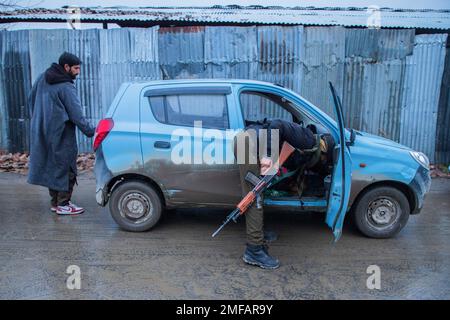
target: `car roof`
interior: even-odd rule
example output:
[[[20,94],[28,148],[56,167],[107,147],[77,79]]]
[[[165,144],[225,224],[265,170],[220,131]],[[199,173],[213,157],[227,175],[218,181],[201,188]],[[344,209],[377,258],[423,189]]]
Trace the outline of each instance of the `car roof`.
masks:
[[[127,84],[134,85],[160,85],[183,84],[191,84],[200,83],[198,84],[205,83],[203,84],[210,83],[236,84],[252,84],[270,86],[274,86],[275,84],[268,82],[261,81],[257,80],[241,79],[217,79],[206,78],[202,79],[187,79],[165,80],[146,80],[140,81],[126,82]]]

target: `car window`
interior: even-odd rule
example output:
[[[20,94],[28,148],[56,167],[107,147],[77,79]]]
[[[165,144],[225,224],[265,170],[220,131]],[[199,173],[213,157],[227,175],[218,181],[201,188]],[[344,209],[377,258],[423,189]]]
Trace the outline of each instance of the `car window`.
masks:
[[[253,121],[262,120],[266,117],[268,120],[277,119],[282,119],[293,122],[293,117],[291,113],[281,104],[281,102],[277,101],[276,96],[259,92],[251,91],[245,91],[240,94],[240,101],[245,121]]]
[[[226,96],[222,94],[180,94],[178,95],[150,96],[149,100],[152,111],[156,119],[161,122],[173,125],[188,126],[194,126],[194,121],[202,121],[202,127],[206,128],[225,129],[229,128],[228,112],[227,105]]]
[[[316,131],[325,130],[321,124],[298,106],[289,100],[281,96],[265,92],[251,91],[243,91],[240,95],[240,99],[242,110],[246,123],[267,119],[270,120],[277,119],[281,119],[300,124],[304,126],[312,125],[316,130]]]
[[[166,121],[165,114],[164,101],[164,97],[162,96],[154,96],[156,97],[152,97],[150,102],[151,104],[152,111],[156,119],[161,122],[165,123]]]

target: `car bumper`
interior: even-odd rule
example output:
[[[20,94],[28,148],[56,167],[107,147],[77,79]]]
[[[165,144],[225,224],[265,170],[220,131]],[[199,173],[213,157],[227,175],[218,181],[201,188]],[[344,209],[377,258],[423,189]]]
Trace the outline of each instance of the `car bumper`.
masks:
[[[104,159],[102,150],[100,145],[96,152],[96,159],[94,167],[94,172],[96,180],[96,202],[101,206],[105,206],[108,200],[108,184],[111,180],[113,176],[111,172],[108,168]]]
[[[426,195],[429,191],[431,186],[431,180],[430,171],[424,167],[420,166],[418,169],[414,178],[410,184],[410,188],[413,190],[415,198],[415,207],[410,214],[416,214],[420,212],[423,206],[424,200]]]

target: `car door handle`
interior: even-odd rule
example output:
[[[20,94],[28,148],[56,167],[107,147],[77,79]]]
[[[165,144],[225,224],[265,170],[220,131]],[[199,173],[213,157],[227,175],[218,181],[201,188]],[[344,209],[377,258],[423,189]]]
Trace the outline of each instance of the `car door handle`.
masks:
[[[164,141],[157,141],[154,143],[154,147],[157,148],[165,149],[169,149],[171,146],[170,142]]]

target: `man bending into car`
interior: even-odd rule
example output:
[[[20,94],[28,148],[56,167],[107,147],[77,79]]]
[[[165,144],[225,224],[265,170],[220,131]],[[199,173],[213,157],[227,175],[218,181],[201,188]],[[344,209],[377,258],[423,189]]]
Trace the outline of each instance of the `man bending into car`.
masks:
[[[258,144],[263,142],[257,140],[264,135],[257,134],[251,134],[247,131],[240,132],[235,138],[235,155],[237,159],[242,159],[245,161],[238,161],[242,191],[243,196],[247,195],[254,187],[245,179],[248,172],[250,172],[258,177],[267,173],[273,165],[271,151],[271,138],[276,136],[272,130],[278,130],[278,151],[285,141],[298,150],[312,149],[316,143],[313,132],[309,129],[295,123],[279,119],[264,123],[259,129],[267,129],[267,156],[255,154],[259,149]],[[244,262],[251,265],[255,265],[265,269],[275,269],[279,267],[280,263],[277,259],[269,255],[268,250],[268,243],[276,239],[276,235],[273,233],[264,232],[264,221],[263,199],[261,198],[252,205],[245,213],[246,222],[247,245],[243,257]],[[284,166],[289,169],[296,168],[305,158],[298,152],[294,152]],[[238,141],[244,141],[242,150],[238,150],[242,144]],[[242,152],[243,158],[237,155]]]

